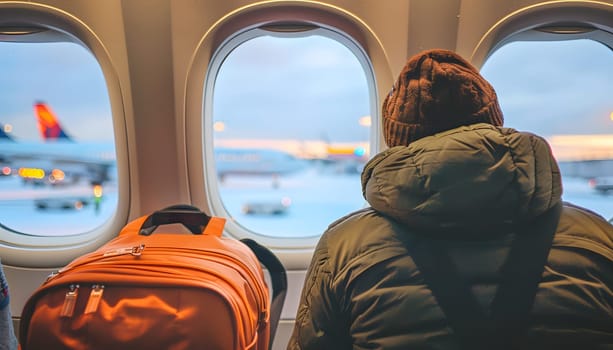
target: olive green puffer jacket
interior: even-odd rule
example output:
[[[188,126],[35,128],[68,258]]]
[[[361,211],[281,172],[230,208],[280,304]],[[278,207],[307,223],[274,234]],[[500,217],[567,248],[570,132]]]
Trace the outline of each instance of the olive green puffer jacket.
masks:
[[[333,223],[320,239],[307,274],[294,330],[287,349],[459,349],[458,342],[445,317],[406,248],[410,236],[433,237],[446,246],[463,279],[469,282],[481,306],[487,310],[496,291],[498,272],[507,254],[513,233],[509,233],[509,225],[534,219],[561,201],[562,188],[558,167],[546,142],[536,135],[484,124],[473,124],[421,139],[405,147],[394,147],[375,156],[367,165],[362,175],[363,193],[371,207],[351,214]],[[613,349],[613,227],[599,216],[587,210],[565,203],[531,314],[532,323],[528,333],[520,342],[523,349]]]

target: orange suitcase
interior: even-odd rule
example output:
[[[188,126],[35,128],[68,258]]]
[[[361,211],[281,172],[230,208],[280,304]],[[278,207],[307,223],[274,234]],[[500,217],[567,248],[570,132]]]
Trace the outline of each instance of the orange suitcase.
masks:
[[[117,237],[95,251],[76,259],[48,279],[29,299],[23,310],[20,329],[20,342],[23,350],[38,349],[239,349],[269,349],[276,328],[287,287],[285,269],[271,251],[251,240],[241,241],[221,236],[226,219],[208,216],[192,206],[173,206],[135,220],[128,224]],[[195,234],[153,232],[158,226],[172,223],[181,223]],[[274,294],[270,296],[260,262],[269,270]]]

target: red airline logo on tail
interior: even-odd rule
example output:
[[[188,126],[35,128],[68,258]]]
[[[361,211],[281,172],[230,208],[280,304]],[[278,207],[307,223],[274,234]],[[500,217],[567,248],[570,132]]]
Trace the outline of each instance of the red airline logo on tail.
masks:
[[[34,107],[38,122],[38,126],[42,137],[45,141],[52,140],[57,140],[59,139],[68,140],[72,139],[64,131],[61,127],[55,115],[51,110],[46,104],[41,102],[37,102]]]

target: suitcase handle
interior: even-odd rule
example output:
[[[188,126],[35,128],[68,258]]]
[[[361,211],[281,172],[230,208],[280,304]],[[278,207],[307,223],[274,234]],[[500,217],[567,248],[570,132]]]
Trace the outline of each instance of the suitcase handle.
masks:
[[[139,230],[139,235],[149,236],[161,225],[179,223],[186,227],[192,234],[202,234],[205,228],[211,219],[212,218],[194,206],[186,205],[174,205],[163,209],[156,211],[147,217]]]

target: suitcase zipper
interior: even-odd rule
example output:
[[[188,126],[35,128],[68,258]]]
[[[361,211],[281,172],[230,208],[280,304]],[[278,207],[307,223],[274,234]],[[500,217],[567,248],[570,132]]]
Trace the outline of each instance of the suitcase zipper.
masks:
[[[78,295],[79,285],[77,284],[71,284],[69,287],[69,291],[65,295],[64,302],[61,309],[60,313],[60,317],[68,317],[68,318],[73,316],[76,303]]]
[[[141,256],[145,248],[145,244],[140,244],[140,245],[115,249],[107,251],[100,255],[96,254],[96,255],[93,254],[89,256],[87,260],[83,260],[80,264],[72,265],[68,265],[62,268],[57,271],[51,273],[46,279],[43,284],[45,284],[49,282],[67,271],[72,270],[81,266],[97,260],[101,258],[112,257],[129,254],[133,256],[137,257]]]
[[[122,255],[129,254],[133,256],[140,256],[145,248],[145,244],[141,244],[137,246],[136,246],[120,248],[117,249],[104,252],[103,257],[109,257]]]
[[[67,266],[56,273],[48,277],[45,284],[58,277],[67,271],[75,269],[92,261],[102,258],[110,258],[129,254],[135,257],[140,257],[143,253],[145,247],[144,243],[139,245],[110,250],[96,256],[92,256],[87,261],[83,261],[80,265]],[[213,250],[203,251],[209,253],[211,257],[221,257],[222,261],[213,258],[213,261],[224,264],[223,259],[228,259],[243,267],[242,270],[246,271],[249,279],[253,282],[258,280],[253,272],[244,261],[227,254]],[[250,286],[255,286],[257,296],[258,309],[263,310],[258,318],[258,323],[263,324],[267,317],[267,311],[263,309],[266,304],[265,296],[264,292],[258,283],[249,283]],[[197,258],[202,259],[203,250],[186,248],[176,248],[160,247],[160,250],[164,252],[173,251],[188,252],[193,254]],[[93,313],[97,308],[97,306],[104,290],[100,290],[100,296],[93,297],[99,301],[92,301]],[[70,307],[69,297],[67,292],[65,303]],[[148,251],[155,252],[157,247],[153,247],[149,246]],[[73,310],[66,310],[71,311],[70,315],[72,315]],[[76,303],[76,292],[74,298]],[[74,304],[71,308],[74,309]],[[218,277],[223,278],[223,276]]]
[[[136,257],[140,257],[142,255],[145,248],[145,244],[141,244],[139,245],[119,248],[107,251],[99,255],[90,257],[87,261],[83,261],[81,264],[68,266],[49,276],[45,282],[46,284],[65,272],[87,264],[92,261],[102,258],[111,258],[117,256],[129,254]],[[229,259],[242,266],[247,273],[251,281],[257,281],[257,278],[245,262],[230,255],[221,253],[213,250],[207,250],[205,251],[213,256],[215,256]],[[165,247],[160,249],[165,252],[172,251],[189,252],[194,251],[194,256],[198,258],[202,258],[203,250],[184,248],[169,248]],[[264,291],[260,288],[258,283],[250,283],[250,285],[255,285],[259,299],[258,303],[261,309],[265,303]],[[149,247],[148,251],[156,251],[157,247]]]
[[[101,284],[94,284],[91,289],[90,295],[87,302],[84,312],[84,314],[95,313],[97,310],[103,294],[105,286]]]

